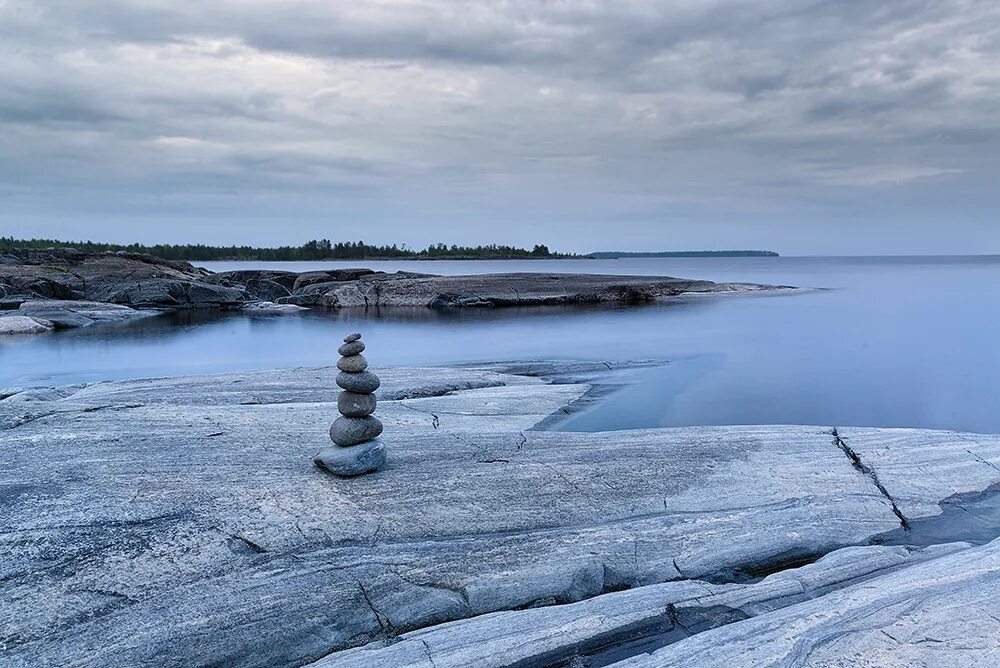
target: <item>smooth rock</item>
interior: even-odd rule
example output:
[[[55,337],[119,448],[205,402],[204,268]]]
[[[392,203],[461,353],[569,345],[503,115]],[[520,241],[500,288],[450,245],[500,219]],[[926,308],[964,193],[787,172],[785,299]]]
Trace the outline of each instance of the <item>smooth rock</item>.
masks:
[[[129,306],[81,300],[31,300],[20,304],[17,314],[51,322],[58,329],[83,327],[100,322],[117,322],[146,317],[157,314],[155,311],[133,309]]]
[[[372,393],[376,391],[380,386],[381,381],[374,373],[367,371],[354,373],[342,372],[337,375],[336,380],[336,384],[344,390],[361,394]]]
[[[355,445],[375,438],[383,432],[383,424],[379,419],[371,416],[363,417],[349,417],[343,416],[334,421],[330,428],[330,437],[333,442],[342,447]]]
[[[21,335],[38,334],[50,331],[54,328],[51,323],[26,316],[15,315],[0,317],[0,335]]]
[[[361,339],[361,333],[353,333],[348,335],[343,339],[344,343],[351,343],[357,341]]]
[[[337,363],[337,368],[343,371],[351,373],[356,373],[364,371],[368,367],[368,363],[366,359],[362,354],[340,358]]]
[[[377,402],[374,394],[368,393],[356,393],[348,391],[342,391],[338,397],[338,409],[341,414],[348,417],[364,417],[372,414],[375,410]]]
[[[277,303],[265,301],[259,302],[249,302],[242,305],[239,309],[246,312],[269,313],[295,313],[307,310],[307,308],[293,304],[285,303]]]
[[[379,468],[386,462],[386,450],[384,445],[378,438],[361,444],[348,447],[334,446],[324,448],[314,458],[314,463],[318,466],[340,476],[354,476],[372,472]]]
[[[361,353],[365,350],[365,343],[359,340],[354,340],[356,341],[349,342],[342,345],[338,348],[338,353],[342,356],[347,357],[359,355]]]
[[[463,618],[485,625],[485,614],[538,610],[559,614],[558,605],[612,592],[623,595],[646,585],[682,579],[738,582],[853,544],[861,544],[901,525],[888,497],[834,442],[831,426],[694,427],[601,433],[534,431],[532,427],[582,397],[590,387],[476,368],[380,369],[379,416],[392,436],[389,466],[357,483],[309,471],[315,428],[329,420],[336,369],[327,367],[106,382],[65,389],[46,398],[25,391],[0,402],[0,448],[12,466],[0,466],[0,630],[3,663],[18,668],[72,664],[77,668],[127,668],[138,665],[220,665],[293,668],[340,651]],[[893,453],[877,447],[875,429],[861,457],[893,494],[905,475],[926,499],[910,499],[911,521],[937,501],[940,473],[956,479],[962,467],[985,489],[1000,478],[990,465],[1000,457],[1000,436],[963,433],[968,449],[949,448],[948,461],[926,460],[906,471],[906,451],[931,453],[940,434],[926,431],[898,441],[892,430],[883,430]],[[483,659],[473,644],[463,668],[522,651],[516,632],[505,645],[497,628],[497,653]],[[780,582],[792,598],[802,595],[801,572]],[[598,635],[606,627],[599,611],[584,621]],[[895,591],[888,582],[869,593],[884,601]],[[669,615],[650,606],[648,618],[669,625]],[[996,584],[982,581],[980,592],[996,600]],[[947,581],[956,569],[934,568]],[[834,629],[840,617],[821,611]],[[860,437],[844,435],[861,452]],[[724,607],[756,612],[732,601]],[[586,628],[566,630],[588,638]],[[736,660],[729,667],[759,664]]]

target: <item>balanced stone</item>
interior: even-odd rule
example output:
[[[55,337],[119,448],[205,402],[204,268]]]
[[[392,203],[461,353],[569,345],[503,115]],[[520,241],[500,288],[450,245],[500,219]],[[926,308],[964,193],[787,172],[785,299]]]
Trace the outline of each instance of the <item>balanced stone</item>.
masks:
[[[358,340],[362,337],[360,333],[353,333],[343,338],[344,343],[350,343]]]
[[[359,354],[348,357],[341,357],[337,363],[337,368],[343,371],[351,373],[357,373],[365,370],[368,365],[366,358],[360,354]]]
[[[349,342],[342,345],[338,348],[338,353],[341,355],[346,357],[351,356],[356,356],[365,350],[365,343],[359,340],[357,341]]]
[[[352,447],[327,447],[320,451],[314,458],[315,464],[337,475],[344,476],[355,476],[374,471],[382,466],[386,459],[385,446],[378,438]]]
[[[383,432],[383,426],[381,421],[372,416],[356,418],[343,416],[334,421],[330,429],[330,439],[339,446],[345,447],[355,445],[377,437]]]
[[[380,379],[375,374],[368,371],[354,373],[342,372],[337,375],[336,382],[339,387],[350,392],[365,394],[366,393],[372,393],[380,387]]]
[[[376,407],[377,402],[374,394],[368,393],[358,393],[347,391],[342,391],[338,397],[338,410],[343,416],[352,417],[364,417],[373,413]]]

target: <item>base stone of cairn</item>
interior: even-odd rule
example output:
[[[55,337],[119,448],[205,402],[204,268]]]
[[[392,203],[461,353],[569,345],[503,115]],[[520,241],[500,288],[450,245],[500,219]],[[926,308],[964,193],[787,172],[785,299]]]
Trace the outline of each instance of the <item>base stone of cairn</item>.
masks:
[[[373,414],[377,403],[374,393],[380,384],[378,377],[367,369],[368,363],[362,353],[365,347],[360,334],[354,333],[344,338],[344,344],[338,350],[341,356],[336,365],[340,371],[335,382],[342,390],[338,398],[338,409],[341,415],[330,427],[330,438],[336,445],[322,449],[313,459],[316,465],[340,476],[354,476],[375,471],[383,465],[386,459],[385,446],[378,437],[384,428],[382,424]]]

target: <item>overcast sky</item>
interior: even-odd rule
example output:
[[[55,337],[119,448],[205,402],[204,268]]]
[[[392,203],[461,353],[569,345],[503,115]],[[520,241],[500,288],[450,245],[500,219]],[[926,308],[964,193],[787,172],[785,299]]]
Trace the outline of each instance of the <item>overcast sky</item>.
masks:
[[[0,0],[0,234],[117,241],[298,244],[312,237],[407,243],[545,243],[561,251],[764,248],[788,254],[1000,252],[1000,4],[995,0],[663,0],[574,1],[342,0]]]

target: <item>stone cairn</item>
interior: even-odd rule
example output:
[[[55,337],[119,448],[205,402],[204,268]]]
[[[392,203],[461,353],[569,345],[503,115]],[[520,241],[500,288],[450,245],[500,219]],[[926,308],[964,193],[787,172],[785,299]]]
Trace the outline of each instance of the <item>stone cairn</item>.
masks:
[[[385,448],[379,437],[383,429],[382,422],[372,415],[376,407],[375,391],[380,385],[380,380],[375,374],[367,370],[368,363],[362,353],[366,349],[359,333],[353,333],[344,338],[344,344],[337,349],[341,357],[336,365],[340,371],[336,379],[337,385],[342,389],[338,398],[338,409],[341,415],[330,427],[330,437],[336,446],[324,448],[314,458],[314,464],[340,476],[354,476],[374,471],[383,465],[386,459]]]

